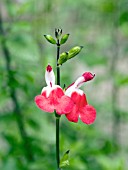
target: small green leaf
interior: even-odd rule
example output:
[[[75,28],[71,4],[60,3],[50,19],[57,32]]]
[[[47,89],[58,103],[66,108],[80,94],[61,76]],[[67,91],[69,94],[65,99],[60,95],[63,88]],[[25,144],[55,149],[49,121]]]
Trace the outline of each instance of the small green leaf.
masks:
[[[61,168],[69,165],[69,159],[68,161],[69,155],[70,150],[66,151],[66,152],[63,156],[60,161],[60,163],[59,167]]]
[[[77,47],[73,47],[68,53],[68,59],[70,59],[74,57],[78,54],[79,54],[81,50],[83,47],[84,46],[75,46]]]
[[[68,40],[69,34],[66,34],[62,36],[60,43],[62,45],[63,44]]]
[[[60,54],[60,57],[58,61],[58,64],[61,65],[65,62],[67,61],[68,57],[68,53],[66,52],[62,52],[64,53]]]
[[[56,44],[56,40],[50,35],[44,35],[44,36],[48,42],[50,42],[52,44]]]

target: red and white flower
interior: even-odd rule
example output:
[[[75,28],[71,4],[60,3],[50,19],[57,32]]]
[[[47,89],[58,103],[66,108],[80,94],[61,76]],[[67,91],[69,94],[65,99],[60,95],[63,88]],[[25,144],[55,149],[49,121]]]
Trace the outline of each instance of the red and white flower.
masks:
[[[94,75],[89,72],[86,72],[73,83],[67,88],[65,94],[70,97],[71,97],[71,98],[74,103],[73,109],[72,109],[70,113],[66,114],[67,119],[72,122],[78,122],[78,118],[80,118],[83,123],[87,124],[91,124],[95,121],[96,117],[96,112],[95,108],[87,103],[87,101],[86,96],[83,91],[78,88],[85,83],[83,82],[86,82],[92,80],[94,78],[95,74]]]
[[[46,69],[45,75],[45,79],[47,84],[47,86],[42,89],[41,95],[39,95],[35,97],[35,101],[38,107],[42,110],[46,112],[50,112],[50,113],[54,112],[55,109],[57,113],[57,114],[62,115],[60,114],[65,114],[71,112],[72,108],[73,108],[74,104],[70,98],[71,97],[69,97],[65,95],[63,90],[62,89],[59,85],[55,85],[55,76],[52,68],[49,64]]]

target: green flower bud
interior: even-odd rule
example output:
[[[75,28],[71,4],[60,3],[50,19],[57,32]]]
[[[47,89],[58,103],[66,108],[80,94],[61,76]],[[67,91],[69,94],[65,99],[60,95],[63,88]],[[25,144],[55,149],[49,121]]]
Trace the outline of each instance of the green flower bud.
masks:
[[[58,64],[61,65],[67,61],[68,57],[68,53],[67,52],[63,52],[62,55],[61,53],[58,61]]]
[[[61,160],[60,161],[59,167],[61,168],[69,165],[69,159],[68,161],[69,157],[69,154],[70,150],[68,150],[63,156]]]
[[[78,54],[79,54],[81,50],[83,47],[84,46],[75,46],[77,47],[73,47],[68,53],[68,59],[70,59],[74,57]]]
[[[50,42],[52,44],[56,44],[56,40],[50,35],[44,35],[44,36],[48,42]]]
[[[55,36],[58,40],[59,38],[60,37],[62,33],[62,29],[60,28],[56,29],[55,30]]]
[[[60,44],[63,44],[68,40],[69,34],[67,34],[63,35],[63,37],[61,39]]]

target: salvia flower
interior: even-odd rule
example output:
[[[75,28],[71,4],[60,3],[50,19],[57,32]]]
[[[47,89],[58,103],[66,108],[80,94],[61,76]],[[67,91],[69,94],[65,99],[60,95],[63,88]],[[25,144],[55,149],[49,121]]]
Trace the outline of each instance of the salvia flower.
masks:
[[[70,97],[71,97],[71,98],[74,103],[74,105],[72,111],[70,113],[66,114],[67,119],[72,122],[78,122],[78,118],[80,118],[83,123],[87,124],[91,124],[95,121],[96,117],[96,111],[93,106],[89,105],[87,102],[86,96],[82,90],[78,88],[85,83],[83,82],[86,82],[92,80],[94,78],[95,74],[94,75],[89,72],[86,72],[73,83],[67,88],[65,94]]]
[[[59,85],[55,85],[55,76],[52,68],[49,64],[46,69],[45,76],[45,78],[47,86],[42,89],[41,95],[36,96],[35,99],[36,105],[42,110],[46,112],[50,112],[50,113],[54,112],[55,109],[56,111],[56,113],[60,115],[63,114],[65,114],[71,112],[72,109],[74,104],[73,105],[73,101],[69,97],[65,95],[63,90],[62,89]]]

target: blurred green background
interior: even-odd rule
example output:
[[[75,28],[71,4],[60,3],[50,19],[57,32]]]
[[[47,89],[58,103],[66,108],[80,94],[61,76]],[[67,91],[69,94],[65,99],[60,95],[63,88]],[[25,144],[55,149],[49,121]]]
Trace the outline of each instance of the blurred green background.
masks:
[[[56,169],[55,151],[55,121],[54,114],[43,113],[40,109],[37,108],[34,102],[34,97],[40,93],[42,88],[46,85],[44,77],[45,69],[48,63],[52,65],[55,72],[56,52],[56,47],[48,43],[43,36],[45,34],[50,34],[54,37],[54,29],[61,27],[64,33],[71,33],[68,42],[61,47],[61,52],[66,51],[77,45],[83,45],[84,47],[79,55],[61,66],[61,84],[63,88],[64,82],[67,86],[85,71],[95,72],[96,76],[94,80],[88,83],[82,88],[85,92],[89,103],[95,107],[97,111],[97,119],[93,125],[88,126],[80,122],[76,124],[68,122],[64,115],[62,116],[60,129],[61,129],[60,141],[61,143],[61,157],[70,148],[70,166],[63,169],[67,170],[128,170],[128,76],[128,0],[81,0],[77,1],[73,0],[1,0],[0,3],[0,170],[52,170]]]

